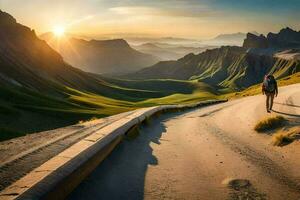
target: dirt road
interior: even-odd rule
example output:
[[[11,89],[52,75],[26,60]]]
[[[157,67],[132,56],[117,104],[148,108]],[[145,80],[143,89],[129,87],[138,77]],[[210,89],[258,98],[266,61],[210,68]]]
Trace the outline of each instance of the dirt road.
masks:
[[[265,98],[261,95],[257,96],[249,97],[180,114],[172,114],[160,117],[147,126],[142,128],[140,136],[133,140],[125,140],[114,151],[69,197],[69,199],[156,199],[199,199],[203,200],[222,199],[270,199],[275,200],[300,199],[300,140],[282,147],[275,147],[270,144],[271,136],[266,134],[259,134],[252,130],[256,122],[262,118],[268,115],[265,110]],[[282,114],[286,117],[300,119],[300,84],[280,88],[279,97],[275,99],[274,112],[270,115]]]

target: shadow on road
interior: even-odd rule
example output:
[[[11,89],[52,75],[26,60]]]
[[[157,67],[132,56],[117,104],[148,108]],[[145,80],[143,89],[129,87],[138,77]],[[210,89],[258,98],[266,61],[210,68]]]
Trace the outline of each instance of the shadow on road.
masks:
[[[276,113],[285,115],[293,117],[300,117],[300,115],[296,114],[293,114],[279,111],[275,110],[271,110]]]
[[[76,200],[83,199],[87,200],[102,199],[121,199],[140,200],[144,198],[144,188],[145,178],[148,166],[149,165],[158,165],[159,163],[156,157],[152,153],[153,151],[150,145],[152,143],[160,144],[160,139],[162,135],[166,131],[164,123],[167,119],[175,115],[175,114],[169,115],[153,120],[156,126],[152,126],[142,127],[142,132],[149,134],[142,134],[134,140],[125,140],[114,150],[110,156],[106,159],[94,170],[92,174],[83,181],[75,191],[69,195],[68,199]]]
[[[292,107],[296,107],[300,108],[300,106],[298,105],[291,104],[287,103],[284,103],[274,102],[274,104],[278,104]]]

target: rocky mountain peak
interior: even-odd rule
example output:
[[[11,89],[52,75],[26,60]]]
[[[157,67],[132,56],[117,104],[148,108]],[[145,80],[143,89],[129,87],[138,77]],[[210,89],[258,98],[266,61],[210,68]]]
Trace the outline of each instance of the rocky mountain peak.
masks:
[[[248,48],[267,48],[268,46],[267,38],[263,35],[262,34],[258,36],[254,34],[250,33],[247,33],[246,38],[244,41],[243,46],[243,47]]]
[[[295,31],[292,29],[288,27],[281,29],[279,33],[280,34],[290,34],[297,33],[297,31]]]
[[[283,29],[282,29],[277,33],[268,33],[266,38],[264,35],[257,36],[253,34],[249,33],[248,33],[246,38],[244,41],[243,47],[248,48],[270,48],[268,47],[277,48],[288,48],[299,47],[300,45],[300,32],[298,32],[288,27]]]
[[[114,39],[110,40],[91,40],[90,43],[95,45],[99,45],[107,47],[124,48],[130,48],[129,44],[123,39]]]
[[[6,38],[17,40],[15,39],[26,40],[33,40],[36,38],[36,34],[34,30],[30,29],[30,28],[18,23],[17,22],[15,18],[9,14],[0,10],[0,38],[2,39]]]
[[[290,42],[300,42],[300,32],[298,32],[288,27],[283,29],[278,33],[278,39],[280,40],[284,40]]]
[[[0,25],[3,26],[12,25],[17,23],[16,19],[7,13],[0,10]]]

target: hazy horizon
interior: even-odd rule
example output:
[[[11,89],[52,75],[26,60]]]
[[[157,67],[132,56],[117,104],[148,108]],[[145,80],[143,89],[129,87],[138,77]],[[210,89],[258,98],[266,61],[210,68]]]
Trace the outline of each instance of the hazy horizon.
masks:
[[[109,37],[113,38],[120,37],[173,37],[197,39],[200,40],[213,38],[220,34],[225,34],[241,32],[243,33],[255,31],[259,33],[265,34],[271,31],[276,32],[285,27],[290,27],[296,30],[300,30],[300,24],[296,22],[300,17],[298,10],[300,6],[300,1],[292,0],[288,0],[284,2],[277,0],[268,0],[264,1],[260,0],[247,0],[242,2],[234,0],[225,0],[227,1],[214,0],[210,1],[206,0],[198,1],[194,0],[184,1],[179,0],[153,1],[149,2],[145,1],[130,0],[120,1],[90,0],[86,1],[74,0],[76,1],[64,0],[54,3],[49,0],[42,1],[32,0],[25,1],[15,0],[0,0],[0,9],[11,14],[21,23],[32,28],[39,34],[51,31],[57,26],[62,26],[68,32],[89,37]]]

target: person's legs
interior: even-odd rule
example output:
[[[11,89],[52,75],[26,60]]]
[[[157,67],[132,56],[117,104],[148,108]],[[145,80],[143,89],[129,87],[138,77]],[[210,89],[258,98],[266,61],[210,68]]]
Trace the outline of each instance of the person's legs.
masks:
[[[272,110],[274,98],[275,94],[273,93],[271,94],[270,95],[270,109],[268,110]]]
[[[267,92],[266,94],[266,108],[267,112],[271,112],[269,110],[269,104],[270,96]]]

